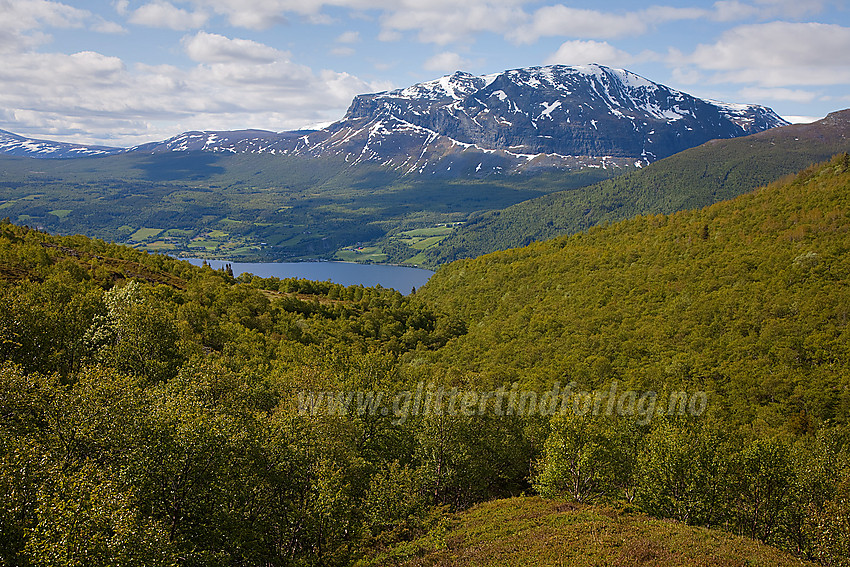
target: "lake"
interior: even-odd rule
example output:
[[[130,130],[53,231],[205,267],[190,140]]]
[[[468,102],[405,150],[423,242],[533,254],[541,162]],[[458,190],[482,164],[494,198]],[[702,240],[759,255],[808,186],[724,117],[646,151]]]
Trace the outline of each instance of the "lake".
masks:
[[[267,262],[263,263],[245,262],[234,262],[223,260],[206,260],[213,269],[218,269],[229,263],[235,276],[248,272],[261,277],[300,278],[318,281],[331,281],[345,286],[360,285],[371,287],[379,285],[385,288],[393,288],[407,295],[414,287],[418,288],[425,284],[434,272],[430,270],[403,266],[324,261],[318,262]],[[204,260],[199,259],[181,258],[200,266]]]

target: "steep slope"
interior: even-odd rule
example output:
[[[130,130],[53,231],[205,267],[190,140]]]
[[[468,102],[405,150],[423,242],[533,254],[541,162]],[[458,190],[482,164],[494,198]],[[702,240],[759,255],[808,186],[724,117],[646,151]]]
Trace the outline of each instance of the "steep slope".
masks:
[[[350,161],[372,160],[424,174],[459,170],[482,173],[547,166],[576,167],[611,164],[645,164],[713,139],[740,136],[787,124],[770,109],[753,105],[732,105],[699,99],[648,80],[631,72],[595,65],[569,67],[556,65],[512,70],[488,76],[475,76],[462,72],[402,89],[356,97],[344,119],[306,138],[308,146],[297,152],[312,155],[342,154]]]
[[[637,218],[578,234],[442,266],[417,295],[467,321],[471,332],[448,345],[432,362],[466,368],[483,386],[515,381],[527,384],[576,381],[585,389],[616,381],[640,390],[698,389],[713,392],[715,410],[746,427],[756,419],[765,427],[798,429],[821,422],[847,423],[850,410],[850,255],[850,158],[845,153],[825,165],[811,168],[794,179],[699,210]]]
[[[843,110],[811,124],[788,125],[742,138],[712,141],[657,162],[642,170],[584,188],[554,193],[518,204],[501,211],[483,214],[457,230],[427,254],[427,263],[432,266],[462,258],[474,257],[497,250],[502,250],[583,230],[600,222],[615,221],[646,213],[669,213],[687,208],[700,207],[739,195],[839,153],[850,151],[850,110]]]

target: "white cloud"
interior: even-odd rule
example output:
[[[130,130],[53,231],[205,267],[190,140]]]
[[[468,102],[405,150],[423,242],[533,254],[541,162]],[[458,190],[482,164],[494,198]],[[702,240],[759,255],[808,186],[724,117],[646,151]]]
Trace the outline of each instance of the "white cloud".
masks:
[[[750,4],[744,3],[737,0],[722,0],[714,3],[714,12],[711,19],[722,22],[726,22],[740,20],[756,16],[759,14],[758,8]]]
[[[184,37],[182,41],[185,51],[192,60],[203,63],[248,62],[263,62],[267,63],[287,59],[290,55],[269,46],[251,40],[239,39],[231,39],[221,35],[199,31],[195,35]]]
[[[415,32],[421,42],[440,44],[468,40],[471,34],[484,31],[504,33],[528,18],[521,7],[530,0],[468,0],[462,3],[455,0],[431,0],[427,2],[414,0],[193,0],[196,5],[225,16],[232,25],[254,29],[265,29],[282,22],[292,15],[303,17],[309,21],[330,21],[327,16],[323,17],[322,10],[327,7],[341,8],[359,12],[372,11],[378,12],[381,25],[380,40],[385,41],[396,41],[405,32]]]
[[[740,93],[743,99],[750,100],[766,100],[789,101],[799,103],[809,103],[813,101],[818,97],[818,93],[802,89],[774,88],[768,88],[753,87],[741,89]]]
[[[455,0],[433,0],[427,3],[411,1],[399,3],[397,7],[385,11],[380,20],[385,31],[392,32],[415,31],[420,42],[444,45],[454,42],[469,42],[472,35],[483,32],[505,33],[527,18],[520,6],[521,2],[509,0],[471,0],[467,2],[459,2]]]
[[[846,57],[850,49],[850,28],[830,24],[774,22],[771,23],[742,26],[725,31],[715,43],[699,45],[690,56],[673,52],[670,62],[677,65],[690,64],[704,71],[713,72],[714,80],[742,83],[752,83],[767,87],[784,87],[796,85],[832,85],[850,82],[850,60]]]
[[[300,0],[195,0],[195,4],[207,8],[226,17],[233,26],[259,30],[266,29],[286,22],[285,14],[290,13],[305,15],[318,15],[325,3],[324,1]]]
[[[660,6],[654,6],[644,10],[621,13],[615,13],[569,7],[562,4],[540,7],[532,16],[528,23],[518,26],[507,35],[512,39],[520,43],[534,43],[542,37],[551,36],[559,36],[590,39],[607,39],[643,35],[659,24],[674,21],[703,18],[709,14],[706,10]]]
[[[635,62],[636,58],[630,54],[615,47],[606,42],[573,40],[563,43],[555,53],[551,55],[545,60],[546,64],[580,65],[591,63],[597,63],[610,66],[626,66]]]
[[[338,43],[342,43],[349,44],[356,43],[360,41],[360,36],[359,32],[355,31],[346,31],[338,36],[335,41]]]
[[[360,34],[356,31],[346,31],[338,36],[335,40],[336,46],[330,49],[331,54],[338,57],[350,57],[356,53],[355,49],[350,45],[360,42]]]
[[[352,75],[328,70],[315,71],[292,61],[288,54],[256,42],[232,39],[202,32],[185,38],[184,47],[200,63],[186,70],[172,65],[126,65],[121,59],[93,52],[82,52],[69,55],[58,53],[18,53],[0,65],[0,108],[7,109],[0,117],[0,128],[34,136],[63,140],[126,146],[164,138],[188,129],[220,129],[259,128],[275,130],[297,129],[307,124],[339,120],[355,94],[387,89],[388,85],[367,83]]]
[[[821,12],[824,8],[825,2],[821,0],[754,0],[762,17],[801,17],[808,14]]]
[[[456,53],[452,52],[442,52],[431,57],[423,63],[423,68],[430,71],[441,72],[452,72],[463,69],[469,62]]]
[[[700,8],[682,8],[671,6],[654,6],[641,10],[622,13],[576,8],[561,4],[540,7],[529,13],[526,7],[538,5],[534,0],[431,0],[427,2],[420,0],[191,0],[197,8],[223,15],[232,25],[252,29],[267,29],[297,15],[310,23],[329,23],[333,20],[323,10],[329,7],[346,10],[359,14],[377,12],[381,28],[378,38],[383,41],[398,41],[405,32],[415,33],[420,42],[441,45],[457,42],[469,42],[478,33],[489,32],[505,36],[520,43],[532,43],[545,36],[559,36],[587,39],[606,39],[644,34],[666,22],[712,17],[712,10]],[[720,0],[714,11],[726,18],[756,12],[757,8],[736,0]]]
[[[49,42],[51,38],[45,30],[53,28],[63,29],[88,27],[94,31],[104,33],[119,33],[123,28],[119,25],[94,15],[89,11],[76,8],[63,3],[45,0],[0,0],[0,52],[16,52],[32,48]]]
[[[389,30],[383,29],[378,35],[378,40],[384,42],[395,42],[399,41],[403,39],[403,35],[401,32],[393,30]]]
[[[102,19],[98,19],[91,27],[92,30],[100,33],[113,34],[124,34],[129,31],[118,23]]]
[[[824,7],[824,2],[817,0],[755,0],[751,2],[745,2],[738,0],[720,0],[714,3],[711,19],[722,22],[740,21],[752,18],[757,18],[763,20],[777,18],[799,18],[808,14],[821,12]]]
[[[4,0],[0,5],[0,19],[3,23],[3,27],[19,31],[50,27],[65,28],[82,27],[87,20],[91,17],[91,13],[62,3],[45,0]]]
[[[129,19],[130,23],[152,27],[167,28],[175,30],[186,30],[193,29],[203,26],[207,21],[209,17],[205,12],[190,12],[177,7],[167,1],[157,0],[151,3],[143,5],[131,13]]]

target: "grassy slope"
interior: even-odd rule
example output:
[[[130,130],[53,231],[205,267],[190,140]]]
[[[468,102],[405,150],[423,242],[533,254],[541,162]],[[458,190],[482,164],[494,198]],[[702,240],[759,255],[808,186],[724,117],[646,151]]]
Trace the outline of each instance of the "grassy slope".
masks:
[[[816,123],[777,128],[743,138],[712,141],[657,162],[642,170],[582,188],[550,194],[475,218],[424,255],[424,265],[434,265],[462,258],[476,257],[485,253],[526,245],[532,242],[581,231],[599,223],[621,220],[638,214],[665,213],[700,207],[732,198],[842,152],[850,151],[850,111],[837,112]]]
[[[726,533],[648,517],[643,514],[601,506],[593,506],[543,500],[537,497],[519,497],[485,503],[455,515],[419,540],[390,548],[374,559],[374,565],[401,565],[423,567],[504,565],[517,566],[561,566],[584,567],[596,566],[733,567],[777,567],[811,564],[758,542]]]

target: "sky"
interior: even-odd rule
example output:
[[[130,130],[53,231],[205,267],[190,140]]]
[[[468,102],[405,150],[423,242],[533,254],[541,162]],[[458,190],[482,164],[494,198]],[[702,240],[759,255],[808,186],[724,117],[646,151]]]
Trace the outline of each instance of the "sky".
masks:
[[[725,102],[762,104],[793,122],[810,121],[850,106],[850,3],[843,0],[769,0],[671,1],[652,5],[627,1],[433,0],[107,0],[67,2],[40,0],[0,0],[0,129],[35,138],[123,147],[163,139],[190,130],[227,130],[254,128],[277,131],[319,127],[342,118],[354,95],[400,88],[460,70],[479,75],[538,65],[596,63],[629,70],[655,82],[701,97]]]

